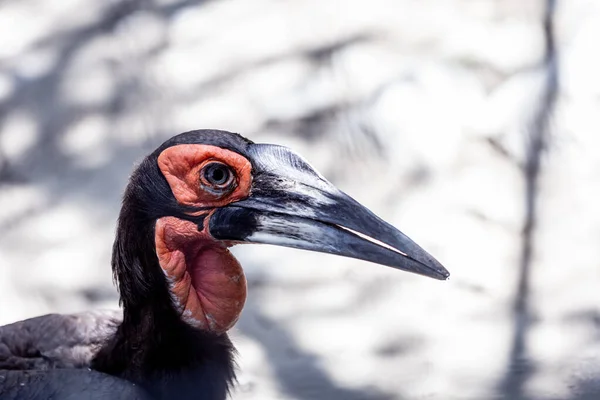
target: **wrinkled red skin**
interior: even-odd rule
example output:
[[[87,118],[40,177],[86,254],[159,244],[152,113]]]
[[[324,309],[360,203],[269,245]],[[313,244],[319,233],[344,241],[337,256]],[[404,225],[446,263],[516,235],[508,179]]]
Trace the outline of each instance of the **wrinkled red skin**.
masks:
[[[242,311],[247,293],[246,280],[240,264],[224,245],[211,238],[206,229],[199,233],[195,224],[172,217],[165,217],[157,220],[155,232],[156,249],[159,262],[168,280],[174,304],[187,322],[201,329],[219,333],[225,332],[236,323]]]
[[[155,244],[159,263],[167,278],[174,304],[186,322],[201,329],[217,333],[225,332],[236,323],[242,311],[247,293],[246,280],[240,264],[227,248],[234,243],[218,241],[211,236],[208,229],[208,222],[213,211],[209,210],[194,215],[205,214],[204,229],[199,232],[196,224],[173,217],[164,217],[157,220],[155,228]],[[170,186],[174,196],[180,204],[216,208],[249,196],[251,184],[251,164],[246,158],[234,152],[209,145],[187,144],[169,147],[159,155],[158,165]],[[208,161],[218,161],[226,164],[235,172],[236,180],[235,188],[229,193],[219,195],[203,190],[199,182],[199,172]]]

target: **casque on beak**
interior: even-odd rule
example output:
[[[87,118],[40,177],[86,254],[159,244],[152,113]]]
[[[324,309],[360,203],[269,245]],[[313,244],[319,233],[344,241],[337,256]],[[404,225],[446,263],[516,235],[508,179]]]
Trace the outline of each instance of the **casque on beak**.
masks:
[[[209,220],[210,233],[216,239],[255,243],[264,243],[322,252],[360,259],[442,280],[447,279],[450,274],[439,262],[408,237],[331,184],[298,155],[285,147],[263,144],[251,144],[249,150],[252,166],[253,183],[249,197],[216,210]]]

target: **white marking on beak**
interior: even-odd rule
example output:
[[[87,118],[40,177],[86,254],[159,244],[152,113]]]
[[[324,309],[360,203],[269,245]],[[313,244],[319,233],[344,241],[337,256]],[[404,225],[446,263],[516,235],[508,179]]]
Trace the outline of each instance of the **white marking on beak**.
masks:
[[[335,245],[335,239],[333,236],[329,239],[325,236],[328,234],[309,222],[311,220],[289,220],[284,217],[272,216],[267,217],[263,216],[259,216],[257,220],[257,230],[247,237],[248,241],[284,246],[305,248],[309,249],[318,248],[329,247],[333,249]],[[320,240],[316,241],[317,237]]]
[[[336,227],[347,231],[363,239],[379,246],[395,252],[403,256],[410,258],[407,254],[385,243],[366,235],[346,227],[336,224]]]
[[[260,216],[257,221],[257,231],[253,232],[246,240],[283,246],[298,247],[315,248],[317,236],[319,245],[334,248],[337,239],[333,236],[325,237],[331,235],[331,231],[324,231],[317,226],[311,224],[309,220],[289,220],[283,217],[271,216],[268,217]],[[383,242],[349,228],[337,224],[333,226],[357,236],[364,240],[408,258],[410,258],[407,254]]]
[[[251,153],[255,153],[253,159],[257,170],[276,175],[294,183],[298,183],[305,185],[312,188],[320,189],[322,191],[318,195],[323,196],[327,202],[331,200],[322,195],[322,192],[329,192],[336,193],[337,189],[329,182],[304,158],[287,147],[274,145],[262,144],[255,144],[250,147]],[[298,188],[300,193],[307,189]],[[310,194],[314,194],[311,190]]]
[[[272,187],[283,192],[288,192],[300,195],[307,199],[310,204],[316,208],[322,205],[330,205],[335,203],[335,200],[325,194],[331,191],[325,191],[306,184],[295,181],[286,177],[276,182],[271,182]],[[309,208],[298,205],[286,203],[286,209],[303,213],[306,216],[315,216],[314,212]]]

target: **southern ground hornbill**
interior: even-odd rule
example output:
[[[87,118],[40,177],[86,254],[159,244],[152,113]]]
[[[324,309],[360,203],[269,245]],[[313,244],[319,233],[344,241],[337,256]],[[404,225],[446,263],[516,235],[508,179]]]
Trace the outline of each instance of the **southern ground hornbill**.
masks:
[[[123,309],[122,321],[116,314],[95,312],[72,315],[47,315],[0,327],[0,398],[53,399],[63,398],[116,399],[121,398],[224,399],[235,379],[233,355],[234,349],[226,333],[237,321],[245,302],[246,282],[241,266],[228,250],[231,245],[242,243],[265,243],[336,254],[365,260],[439,279],[445,279],[450,275],[443,266],[406,236],[329,183],[301,157],[285,147],[253,143],[237,134],[212,130],[197,130],[173,137],[144,159],[132,175],[125,192],[113,248],[112,263]]]

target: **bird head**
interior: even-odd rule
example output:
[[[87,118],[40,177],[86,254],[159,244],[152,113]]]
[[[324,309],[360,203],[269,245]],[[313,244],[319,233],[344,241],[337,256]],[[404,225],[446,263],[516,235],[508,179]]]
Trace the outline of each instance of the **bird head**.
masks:
[[[113,254],[113,268],[118,282],[125,311],[139,309],[142,303],[167,303],[188,323],[203,330],[219,333],[227,331],[237,320],[242,310],[246,296],[246,281],[241,266],[228,249],[231,245],[245,243],[262,243],[303,249],[351,257],[442,280],[448,278],[449,273],[441,264],[409,238],[330,183],[299,155],[285,147],[267,144],[256,144],[236,134],[222,131],[199,130],[181,134],[168,140],[142,162],[132,176],[124,197]]]

